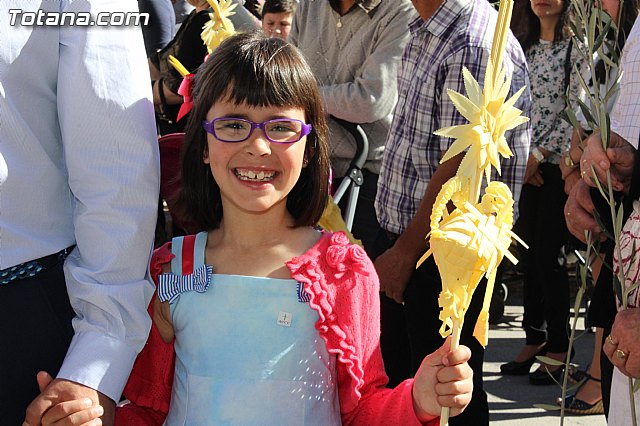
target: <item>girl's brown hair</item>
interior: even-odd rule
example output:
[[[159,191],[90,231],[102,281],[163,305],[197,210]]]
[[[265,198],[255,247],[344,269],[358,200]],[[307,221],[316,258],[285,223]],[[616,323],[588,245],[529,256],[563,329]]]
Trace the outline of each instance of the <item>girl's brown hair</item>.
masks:
[[[287,209],[295,220],[295,226],[312,226],[317,223],[327,203],[329,174],[328,128],[316,79],[300,52],[293,46],[278,38],[269,38],[260,32],[252,32],[233,36],[223,42],[197,71],[192,95],[193,105],[187,125],[182,155],[181,180],[181,190],[177,199],[177,207],[180,215],[195,222],[201,230],[218,229],[223,216],[220,190],[211,173],[209,165],[203,162],[207,139],[202,123],[210,109],[218,100],[227,99],[238,105],[244,103],[253,106],[299,107],[305,111],[306,121],[312,125],[312,131],[307,137],[305,156],[308,165],[303,168],[299,179],[287,198]]]

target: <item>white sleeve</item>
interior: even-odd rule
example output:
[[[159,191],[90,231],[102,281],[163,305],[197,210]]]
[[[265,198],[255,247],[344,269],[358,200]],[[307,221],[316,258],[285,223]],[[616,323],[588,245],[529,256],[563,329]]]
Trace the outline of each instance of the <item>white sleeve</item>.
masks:
[[[75,334],[58,377],[81,383],[98,390],[118,402],[136,356],[146,341],[150,327],[150,319],[146,310],[154,289],[147,275],[157,213],[159,186],[159,160],[148,71],[140,26],[67,26],[60,28],[59,65],[57,100],[65,160],[72,197],[76,248],[65,262],[65,274],[70,301],[77,315],[73,322]],[[137,3],[130,0],[68,0],[63,3],[63,12],[90,12],[94,19],[101,12],[137,12]]]

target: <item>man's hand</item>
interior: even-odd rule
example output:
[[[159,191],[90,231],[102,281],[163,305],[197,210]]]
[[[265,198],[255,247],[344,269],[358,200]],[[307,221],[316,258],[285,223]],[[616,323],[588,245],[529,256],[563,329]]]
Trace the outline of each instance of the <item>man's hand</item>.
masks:
[[[594,207],[591,197],[589,187],[582,178],[574,186],[570,193],[564,208],[565,217],[568,230],[577,238],[581,241],[586,243],[585,231],[590,231],[594,238],[602,240],[606,238],[593,215]]]
[[[617,314],[609,336],[605,340],[603,347],[604,352],[612,363],[625,375],[634,378],[640,378],[640,308],[631,308],[621,311]]]
[[[451,337],[449,337],[439,349],[425,358],[416,374],[412,392],[414,407],[417,417],[422,421],[429,420],[440,415],[442,407],[451,407],[451,417],[462,412],[470,402],[473,389],[473,372],[467,363],[471,355],[471,351],[465,346],[461,346],[450,352]]]
[[[87,413],[90,418],[94,412],[103,411],[101,422],[88,423],[92,425],[113,425],[115,412],[115,403],[105,395],[89,387],[70,381],[62,379],[53,380],[47,372],[39,372],[37,378],[41,393],[27,408],[25,421],[23,426],[36,426],[52,424],[55,419],[59,420],[71,414],[67,411],[76,409],[80,406],[84,406],[83,400],[90,399],[93,406],[82,414],[82,419]],[[65,419],[62,424],[84,424],[82,423],[73,423],[78,419],[75,417]],[[86,408],[80,408],[82,412]]]
[[[398,247],[399,239],[394,246],[390,248],[377,258],[374,264],[376,270],[380,281],[380,291],[397,303],[403,303],[404,299],[404,292],[417,263],[413,260],[413,256],[409,256]]]
[[[602,185],[606,186],[607,181],[606,172],[610,170],[612,186],[615,191],[620,191],[628,193],[630,183],[635,159],[636,149],[620,136],[613,132],[611,132],[607,150],[604,152],[600,133],[595,133],[586,139],[584,152],[581,157],[580,166],[582,177],[585,182],[591,186],[596,186],[593,174],[595,170],[595,175]]]

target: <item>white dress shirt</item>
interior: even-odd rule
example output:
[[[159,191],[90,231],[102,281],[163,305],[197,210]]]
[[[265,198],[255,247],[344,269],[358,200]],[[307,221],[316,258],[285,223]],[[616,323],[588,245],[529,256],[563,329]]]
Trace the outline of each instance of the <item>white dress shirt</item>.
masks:
[[[77,315],[73,322],[75,335],[58,376],[96,389],[117,401],[139,350],[147,339],[150,323],[146,310],[154,287],[146,278],[156,219],[159,185],[159,164],[148,70],[140,27],[20,25],[21,17],[11,27],[12,9],[24,12],[89,12],[93,18],[100,12],[137,11],[137,3],[130,0],[3,0],[0,4],[0,270],[54,253],[73,244],[78,244],[66,261],[64,269],[70,301]]]
[[[620,66],[622,75],[619,88],[618,97],[611,114],[611,130],[615,132],[621,136],[637,149],[640,137],[640,104],[638,100],[640,97],[640,18],[637,18],[624,46]]]

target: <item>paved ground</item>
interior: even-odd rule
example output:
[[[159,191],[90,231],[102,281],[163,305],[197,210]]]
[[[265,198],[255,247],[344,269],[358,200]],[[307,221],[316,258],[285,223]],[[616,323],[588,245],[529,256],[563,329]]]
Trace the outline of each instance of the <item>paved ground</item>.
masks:
[[[534,407],[534,404],[553,404],[556,398],[561,394],[560,386],[533,386],[529,385],[527,376],[512,377],[499,375],[499,365],[513,359],[516,355],[524,341],[524,333],[521,328],[521,323],[523,310],[521,305],[515,305],[510,303],[521,303],[521,298],[515,295],[507,301],[504,318],[500,324],[491,326],[489,343],[485,355],[484,380],[489,399],[491,425],[516,425],[521,426],[560,425],[560,412],[548,412],[542,409]],[[573,361],[583,368],[590,362],[593,345],[594,333],[585,333],[576,342],[576,356]],[[603,415],[583,416],[567,415],[564,421],[564,425],[592,425],[603,426],[607,424]],[[582,322],[579,322],[579,329],[584,330]]]

